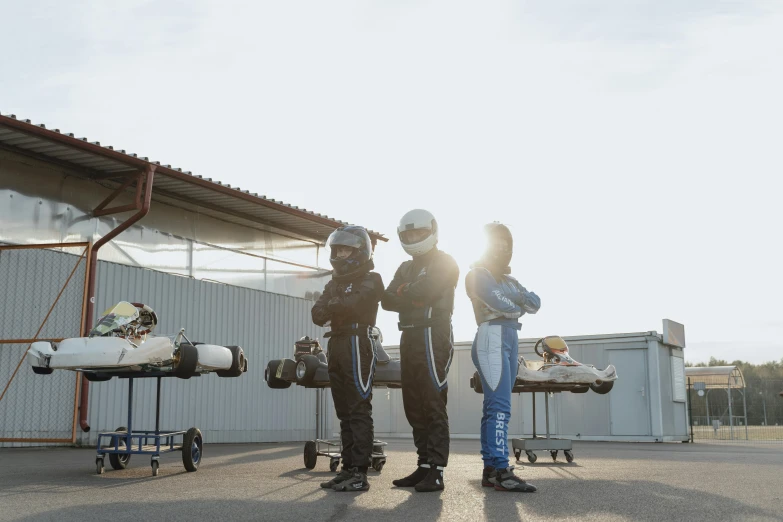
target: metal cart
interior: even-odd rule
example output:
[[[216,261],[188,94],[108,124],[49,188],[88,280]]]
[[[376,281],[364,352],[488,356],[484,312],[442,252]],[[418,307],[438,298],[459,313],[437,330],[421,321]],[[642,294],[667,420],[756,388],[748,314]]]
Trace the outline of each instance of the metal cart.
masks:
[[[304,464],[307,469],[313,469],[316,465],[318,456],[330,458],[329,468],[332,472],[336,471],[340,463],[342,447],[341,440],[327,440],[326,435],[328,423],[324,412],[327,411],[327,398],[324,388],[319,388],[315,390],[317,395],[316,404],[316,430],[315,439],[305,443],[304,450]],[[387,456],[384,449],[388,443],[374,439],[371,457],[371,465],[377,472],[381,472],[386,462]]]
[[[574,459],[572,447],[572,440],[551,437],[549,425],[549,398],[551,394],[569,391],[574,388],[581,388],[585,385],[561,384],[551,384],[547,385],[537,385],[514,387],[514,393],[532,392],[533,433],[532,438],[512,438],[512,446],[516,460],[519,462],[523,451],[530,463],[535,463],[537,459],[536,451],[548,451],[555,462],[559,451],[563,451],[565,458],[570,464]],[[536,424],[536,403],[535,396],[536,392],[544,392],[545,401],[546,437],[537,437]]]
[[[107,454],[112,468],[118,470],[127,468],[132,455],[151,455],[152,476],[158,476],[160,454],[178,451],[181,452],[184,466],[187,471],[194,472],[199,468],[203,454],[203,438],[199,428],[193,427],[185,431],[160,430],[160,404],[161,378],[173,376],[163,372],[126,372],[121,374],[114,374],[119,378],[128,378],[128,416],[127,427],[120,427],[112,432],[102,432],[98,434],[96,464],[97,474],[104,474],[104,459]],[[155,431],[133,431],[133,390],[134,378],[145,378],[156,377],[157,381]]]

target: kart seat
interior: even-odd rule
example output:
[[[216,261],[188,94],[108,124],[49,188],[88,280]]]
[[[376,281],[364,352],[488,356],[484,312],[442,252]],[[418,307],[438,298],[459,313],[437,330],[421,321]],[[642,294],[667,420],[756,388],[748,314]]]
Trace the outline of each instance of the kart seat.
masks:
[[[387,364],[391,359],[389,355],[385,351],[380,343],[376,343],[376,363],[380,365]]]

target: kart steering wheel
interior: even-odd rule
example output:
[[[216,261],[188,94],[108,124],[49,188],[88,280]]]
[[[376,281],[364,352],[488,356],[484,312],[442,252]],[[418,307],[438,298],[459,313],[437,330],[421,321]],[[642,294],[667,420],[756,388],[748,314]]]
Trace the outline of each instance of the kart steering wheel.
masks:
[[[543,358],[544,357],[544,353],[540,351],[539,352],[539,347],[544,340],[544,338],[540,338],[536,343],[534,347],[534,350],[536,354]]]
[[[139,310],[139,326],[136,330],[136,333],[140,335],[146,335],[152,333],[158,322],[157,314],[150,307],[141,303],[130,303]]]

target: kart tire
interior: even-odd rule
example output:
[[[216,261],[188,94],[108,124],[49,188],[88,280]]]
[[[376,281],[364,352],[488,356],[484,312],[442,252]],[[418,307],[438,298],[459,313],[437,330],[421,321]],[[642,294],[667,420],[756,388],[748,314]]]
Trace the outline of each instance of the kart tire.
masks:
[[[173,372],[174,376],[183,379],[188,379],[196,374],[196,368],[198,364],[198,350],[195,346],[188,344],[181,344],[179,348],[179,362]]]
[[[34,373],[40,375],[48,375],[54,372],[52,368],[48,368],[32,366],[33,367],[31,367]]]
[[[84,375],[87,380],[91,382],[103,382],[108,381],[113,377],[104,373],[99,373],[85,372]]]
[[[296,375],[297,384],[301,386],[307,386],[313,383],[315,374],[321,363],[316,356],[310,355],[303,355],[297,365],[297,377]],[[304,365],[305,370],[301,378],[299,375],[299,366]]]
[[[276,377],[276,373],[278,365],[280,364],[279,360],[274,360],[269,362],[265,371],[264,377],[267,384],[269,388],[276,389],[285,389],[290,387],[292,383]]]
[[[472,379],[472,385],[476,393],[483,394],[483,388],[481,380],[478,372],[476,370]]]
[[[600,384],[601,385],[596,385],[593,383],[590,384],[590,388],[597,394],[606,394],[610,392],[614,385],[614,381],[607,381]]]
[[[111,467],[115,470],[119,470],[126,469],[128,465],[131,458],[130,454],[123,455],[121,454],[109,454],[108,456]],[[127,444],[124,440],[120,439],[118,442],[118,448],[123,447],[127,448]],[[114,432],[123,432],[127,433],[127,428],[123,426],[117,428]]]
[[[304,447],[304,464],[307,469],[312,469],[316,466],[317,458],[317,449],[315,441],[307,441]]]
[[[196,472],[203,457],[203,438],[199,429],[192,427],[186,432],[183,440],[182,455],[183,464],[187,472]]]
[[[571,393],[575,393],[580,394],[586,393],[590,390],[590,386],[583,386],[585,387],[580,387],[571,389]]]
[[[231,351],[232,357],[232,362],[231,367],[227,370],[217,370],[216,372],[219,377],[238,377],[242,375],[245,365],[245,360],[244,353],[241,347],[237,346],[226,346]]]

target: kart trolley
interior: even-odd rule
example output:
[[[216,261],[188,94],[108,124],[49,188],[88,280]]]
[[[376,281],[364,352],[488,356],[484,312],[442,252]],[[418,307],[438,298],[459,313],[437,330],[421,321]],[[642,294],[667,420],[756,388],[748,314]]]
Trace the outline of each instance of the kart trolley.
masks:
[[[327,440],[327,429],[328,423],[325,413],[327,409],[327,396],[325,388],[316,388],[316,428],[315,439],[305,443],[304,450],[304,464],[307,469],[313,469],[316,465],[318,456],[329,458],[329,471],[335,472],[340,464],[342,448],[342,440]],[[387,456],[384,449],[388,443],[374,439],[371,457],[371,465],[374,470],[381,472],[386,462]]]
[[[96,473],[104,474],[104,459],[107,454],[113,470],[127,469],[132,455],[151,455],[152,476],[158,476],[160,454],[172,452],[181,452],[184,467],[189,472],[196,472],[203,457],[203,436],[198,428],[192,427],[185,431],[160,430],[160,410],[161,378],[175,376],[165,372],[117,372],[117,378],[128,378],[128,414],[127,427],[120,427],[112,432],[102,432],[98,434],[96,462]],[[155,425],[155,431],[133,431],[133,391],[134,379],[152,377],[157,378]]]
[[[534,463],[538,460],[535,451],[549,451],[553,461],[557,460],[558,452],[562,450],[568,463],[573,462],[574,458],[571,439],[566,439],[551,437],[550,432],[549,411],[549,398],[552,394],[576,389],[578,385],[570,384],[549,384],[544,386],[538,385],[513,387],[513,393],[531,392],[532,396],[532,409],[533,423],[532,438],[513,438],[511,442],[516,460],[520,461],[521,455],[524,450],[529,463]],[[536,392],[543,392],[545,400],[545,415],[546,437],[537,437],[536,420]]]

